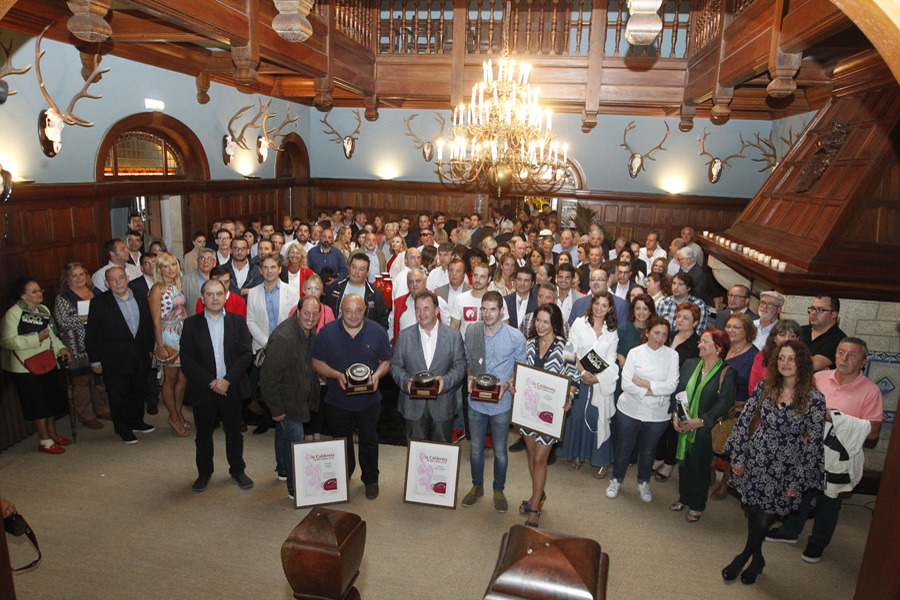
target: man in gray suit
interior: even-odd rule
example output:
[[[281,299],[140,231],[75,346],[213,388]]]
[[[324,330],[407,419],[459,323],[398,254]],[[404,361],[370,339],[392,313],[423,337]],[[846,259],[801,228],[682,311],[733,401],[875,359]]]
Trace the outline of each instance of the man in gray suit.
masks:
[[[182,282],[183,292],[185,296],[185,310],[188,316],[193,316],[196,312],[196,305],[198,300],[201,296],[201,287],[210,277],[210,271],[217,266],[216,252],[208,248],[203,248],[198,251],[198,270],[187,273],[182,278]]]
[[[390,363],[390,371],[394,380],[400,388],[399,411],[404,418],[407,438],[448,443],[452,442],[452,424],[456,411],[456,389],[466,375],[466,358],[462,337],[458,331],[438,322],[438,299],[432,292],[423,291],[415,297],[416,324],[402,330],[398,336]],[[435,374],[438,382],[438,398],[433,400],[411,399],[409,393],[413,375],[422,370],[430,370]]]

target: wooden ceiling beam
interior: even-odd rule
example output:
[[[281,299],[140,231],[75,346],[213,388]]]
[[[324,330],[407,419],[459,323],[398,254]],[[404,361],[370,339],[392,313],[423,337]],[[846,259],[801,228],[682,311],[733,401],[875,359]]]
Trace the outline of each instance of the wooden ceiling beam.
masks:
[[[135,42],[152,42],[191,43],[201,45],[211,43],[210,39],[169,23],[159,18],[147,16],[137,11],[112,11],[108,20],[114,32],[114,41],[126,43]]]

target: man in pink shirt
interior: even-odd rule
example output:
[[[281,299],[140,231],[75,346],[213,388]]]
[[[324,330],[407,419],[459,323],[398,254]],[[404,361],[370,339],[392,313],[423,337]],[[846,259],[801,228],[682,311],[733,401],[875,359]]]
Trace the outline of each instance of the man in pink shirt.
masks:
[[[844,415],[869,422],[871,428],[865,440],[865,446],[874,446],[880,431],[883,414],[883,401],[881,391],[864,373],[868,349],[864,340],[852,337],[845,337],[837,348],[835,359],[836,369],[816,372],[814,380],[817,387],[824,394],[828,410],[826,419],[832,422],[832,411],[838,411]],[[787,516],[780,527],[769,532],[765,539],[771,542],[796,543],[808,517],[812,501],[816,502],[813,530],[801,558],[808,563],[818,562],[830,541],[836,527],[842,500],[839,493],[827,494],[825,490],[812,489],[806,492],[799,510]],[[844,490],[849,491],[851,483],[861,476],[863,460],[856,462],[855,471],[837,474],[829,472],[829,450],[826,448],[826,482],[839,486],[845,483]],[[834,429],[826,427],[826,447],[843,455],[854,454],[862,448],[845,448],[834,434]]]

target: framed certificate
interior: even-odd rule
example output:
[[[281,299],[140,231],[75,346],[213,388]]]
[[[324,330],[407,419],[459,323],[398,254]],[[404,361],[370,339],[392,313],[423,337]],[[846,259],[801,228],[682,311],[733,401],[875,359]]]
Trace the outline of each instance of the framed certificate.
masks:
[[[404,502],[423,504],[455,509],[458,484],[460,447],[454,444],[409,440],[408,448],[404,494]]]
[[[295,508],[344,502],[348,502],[348,477],[345,438],[338,438],[333,440],[323,441],[295,442],[292,445],[294,487],[295,491]]]
[[[567,399],[570,382],[568,378],[536,368],[520,362],[516,362],[514,380],[515,393],[512,398],[511,424],[562,441],[566,411],[563,409]]]

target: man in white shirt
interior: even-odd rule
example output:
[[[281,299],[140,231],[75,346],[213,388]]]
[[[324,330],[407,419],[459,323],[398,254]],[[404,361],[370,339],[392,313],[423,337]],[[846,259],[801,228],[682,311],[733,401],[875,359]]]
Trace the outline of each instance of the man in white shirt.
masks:
[[[108,269],[115,266],[123,268],[130,281],[141,276],[141,271],[138,265],[128,263],[129,256],[130,257],[126,243],[120,239],[112,239],[105,242],[104,249],[109,258],[109,263],[95,272],[92,277],[92,281],[95,287],[104,292],[108,289],[106,283],[105,274]]]
[[[528,244],[522,237],[513,237],[514,243],[513,252],[516,258],[517,264],[520,267],[525,267],[527,262]]]
[[[231,251],[231,262],[227,267],[231,274],[231,291],[239,294],[245,283],[251,271],[251,266],[248,258],[249,252],[249,247],[247,241],[242,238],[237,238],[232,242]]]
[[[130,258],[128,263],[140,266],[140,256],[142,252],[143,245],[141,233],[135,230],[128,230],[125,237],[125,241],[128,248]]]
[[[479,264],[474,267],[472,275],[472,290],[459,294],[451,306],[451,327],[459,330],[464,338],[467,327],[471,324],[481,320],[481,299],[487,293],[490,280],[490,270],[487,264]]]
[[[448,443],[452,442],[452,422],[457,411],[456,388],[466,376],[466,358],[462,337],[450,327],[438,322],[438,298],[427,291],[416,295],[414,309],[416,325],[406,328],[399,333],[391,359],[390,372],[400,389],[398,408],[405,420],[407,438]],[[438,384],[438,398],[431,400],[418,400],[410,396],[412,377],[421,370],[429,370],[434,374]]]
[[[448,283],[438,287],[433,291],[438,296],[442,322],[446,324],[451,323],[450,308],[458,296],[473,288],[466,282],[465,273],[465,262],[459,257],[452,258],[448,267]]]
[[[421,267],[421,252],[416,248],[409,248],[405,254],[405,265],[398,273],[396,277],[392,277],[393,284],[392,293],[392,301],[409,292],[406,278],[409,271]]]
[[[298,243],[307,251],[312,247],[310,244],[310,239],[311,229],[309,224],[305,222],[301,222],[297,224],[295,231],[295,241]]]
[[[669,254],[670,258],[667,268],[667,275],[671,278],[681,270],[677,256],[678,251],[685,247],[685,245],[681,238],[676,238],[672,240],[669,249]]]
[[[561,310],[564,322],[568,323],[572,308],[574,302],[584,296],[581,292],[573,288],[575,279],[575,268],[570,264],[563,263],[560,267],[556,277],[558,288],[558,295],[557,304]]]
[[[384,225],[384,233],[382,237],[382,244],[381,249],[385,257],[391,256],[391,240],[396,236],[399,229],[399,223],[396,221],[390,221]]]
[[[770,333],[779,319],[781,313],[786,299],[780,293],[773,291],[765,291],[760,294],[759,308],[759,318],[753,322],[757,329],[757,335],[753,343],[759,350],[763,349]]]
[[[432,246],[438,249],[439,245],[434,239],[434,233],[431,227],[427,227],[421,229],[419,233],[419,244],[417,247],[420,251],[423,250],[426,245]]]
[[[233,236],[227,229],[220,229],[216,234],[216,240],[217,250],[216,254],[217,264],[222,265],[227,265],[231,259],[231,247]]]
[[[639,256],[640,260],[644,261],[647,273],[651,272],[653,261],[658,257],[666,258],[666,252],[660,246],[660,233],[654,230],[648,234],[645,243],[645,247],[640,249]]]
[[[319,241],[320,241],[323,230],[322,226],[315,222],[310,229],[310,238],[306,245],[306,251],[309,252],[313,248],[319,245]]]
[[[447,243],[438,246],[438,260],[439,266],[431,271],[428,276],[427,281],[427,289],[433,292],[438,288],[449,283],[449,266],[451,258],[453,254],[453,246]]]

